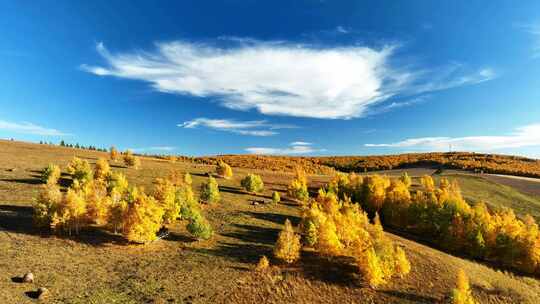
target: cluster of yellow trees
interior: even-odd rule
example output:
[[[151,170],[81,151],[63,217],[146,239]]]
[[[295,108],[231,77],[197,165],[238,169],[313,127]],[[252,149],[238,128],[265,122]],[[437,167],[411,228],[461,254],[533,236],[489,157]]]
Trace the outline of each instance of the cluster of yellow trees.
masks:
[[[373,224],[370,223],[367,215],[360,207],[349,200],[339,200],[336,194],[320,189],[317,197],[304,207],[302,214],[302,220],[299,226],[303,239],[304,246],[313,248],[325,256],[339,256],[346,255],[354,257],[364,280],[372,287],[379,286],[395,276],[403,276],[409,273],[411,267],[402,248],[395,246],[385,235],[377,216]],[[300,235],[295,233],[288,219],[279,237],[274,249],[274,256],[284,262],[291,263],[299,259],[301,246]]]
[[[143,243],[156,239],[156,234],[164,224],[169,223],[179,218],[188,221],[187,230],[198,238],[208,239],[212,234],[212,230],[209,224],[201,214],[200,209],[192,191],[190,174],[180,177],[176,173],[165,179],[156,178],[156,189],[153,195],[148,194],[140,187],[130,186],[125,176],[121,173],[111,171],[108,161],[104,159],[99,159],[93,171],[90,164],[85,160],[74,158],[68,166],[67,171],[73,177],[73,182],[66,192],[62,193],[57,182],[60,170],[56,165],[49,165],[43,175],[48,175],[46,181],[34,203],[34,221],[37,226],[50,228],[56,231],[73,232],[78,233],[81,228],[90,225],[96,225],[109,228],[115,231],[120,231],[128,240]]]
[[[384,224],[428,238],[448,250],[467,254],[475,258],[491,261],[529,273],[540,273],[540,235],[538,226],[532,216],[528,216],[519,220],[511,209],[489,210],[485,203],[478,203],[472,206],[464,200],[458,184],[441,177],[438,187],[430,176],[423,176],[420,180],[422,190],[410,191],[411,179],[405,174],[400,178],[392,178],[376,175],[363,177],[352,173],[348,175],[339,174],[328,184],[328,191],[337,194],[341,197],[348,197],[357,202],[371,214],[379,213]]]
[[[114,146],[110,148],[110,159],[113,161],[118,161],[121,155],[125,166],[130,168],[139,169],[141,164],[140,158],[134,155],[132,151],[128,149],[124,153],[120,154]]]

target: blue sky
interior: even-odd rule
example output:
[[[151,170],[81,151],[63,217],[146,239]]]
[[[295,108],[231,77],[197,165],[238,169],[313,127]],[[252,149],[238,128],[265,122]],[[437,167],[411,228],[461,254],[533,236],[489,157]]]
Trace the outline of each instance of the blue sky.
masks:
[[[489,1],[413,1],[232,1],[199,1],[160,1],[0,1],[0,138],[14,138],[31,141],[65,141],[107,147],[130,148],[142,153],[171,153],[189,155],[253,153],[304,155],[345,155],[460,150],[506,153],[540,157],[540,2],[501,1],[496,5]]]

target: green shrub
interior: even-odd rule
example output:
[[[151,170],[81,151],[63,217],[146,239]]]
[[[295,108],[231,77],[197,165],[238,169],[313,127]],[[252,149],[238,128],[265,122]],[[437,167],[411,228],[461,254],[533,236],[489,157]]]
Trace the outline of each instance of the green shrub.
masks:
[[[201,213],[197,211],[193,213],[193,214],[186,228],[187,228],[188,232],[198,239],[202,239],[207,240],[213,235],[213,231],[211,226],[207,220],[200,214]]]
[[[272,195],[272,203],[275,204],[279,203],[281,200],[279,193],[276,191],[274,191]]]
[[[258,193],[262,191],[264,187],[264,183],[259,175],[252,174],[248,174],[245,178],[241,180],[241,185],[246,191]]]
[[[42,182],[46,183],[47,184],[56,184],[58,181],[61,175],[61,171],[59,167],[58,166],[53,164],[49,164],[45,169],[43,169],[41,177]]]
[[[213,177],[209,177],[207,182],[203,183],[201,186],[200,197],[203,202],[210,203],[210,204],[219,202],[220,201],[220,197],[219,188],[217,181]]]

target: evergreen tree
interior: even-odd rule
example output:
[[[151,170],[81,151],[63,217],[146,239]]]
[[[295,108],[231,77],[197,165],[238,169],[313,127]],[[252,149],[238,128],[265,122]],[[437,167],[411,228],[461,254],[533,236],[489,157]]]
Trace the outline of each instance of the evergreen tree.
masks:
[[[201,185],[200,196],[201,200],[204,202],[211,204],[219,202],[221,198],[220,199],[219,187],[217,182],[214,178],[210,176],[207,181]]]

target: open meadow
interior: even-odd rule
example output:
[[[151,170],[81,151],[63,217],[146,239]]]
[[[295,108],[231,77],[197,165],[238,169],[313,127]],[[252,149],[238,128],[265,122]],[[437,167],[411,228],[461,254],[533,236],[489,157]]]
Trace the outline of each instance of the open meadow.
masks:
[[[363,283],[354,261],[346,256],[322,256],[309,248],[303,249],[300,260],[287,265],[273,258],[272,251],[286,218],[296,225],[300,222],[301,208],[297,202],[285,198],[287,186],[293,174],[235,168],[231,179],[217,178],[222,201],[213,205],[202,205],[202,211],[214,230],[214,236],[207,240],[198,240],[190,235],[179,221],[168,225],[169,235],[144,245],[129,242],[119,234],[91,226],[82,229],[78,235],[54,234],[34,226],[32,220],[32,203],[41,188],[40,173],[50,162],[65,168],[74,155],[93,164],[101,157],[108,158],[108,153],[18,142],[0,141],[0,267],[3,276],[0,280],[0,303],[35,303],[35,289],[45,286],[51,293],[44,301],[48,303],[321,303],[443,303],[454,286],[457,270],[462,268],[469,277],[473,295],[482,303],[540,303],[540,282],[533,276],[526,276],[451,255],[410,239],[387,232],[387,236],[404,250],[411,264],[410,274],[373,289]],[[484,200],[491,204],[515,208],[517,213],[528,212],[538,218],[538,198],[478,177],[449,174],[460,182],[464,196],[472,201]],[[124,173],[131,184],[143,186],[151,191],[155,177],[163,177],[175,170],[191,174],[196,196],[208,173],[215,172],[215,166],[143,158],[140,170],[127,168],[120,162],[111,161],[112,170]],[[248,173],[260,174],[264,182],[264,191],[258,194],[248,193],[240,187],[240,180]],[[309,175],[309,188],[313,192],[330,180],[331,176]],[[262,255],[269,257],[271,268],[263,274],[254,270]],[[20,276],[30,271],[36,276],[33,284],[19,283]],[[281,203],[271,203],[273,190],[282,193]],[[63,174],[59,183],[69,183],[70,176]],[[413,172],[413,188],[418,178]]]

